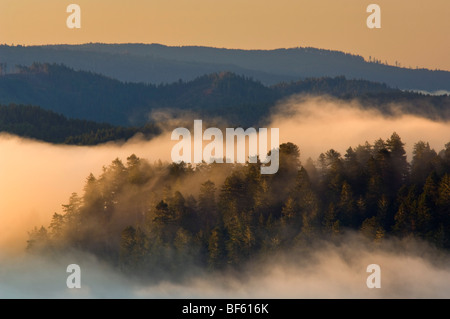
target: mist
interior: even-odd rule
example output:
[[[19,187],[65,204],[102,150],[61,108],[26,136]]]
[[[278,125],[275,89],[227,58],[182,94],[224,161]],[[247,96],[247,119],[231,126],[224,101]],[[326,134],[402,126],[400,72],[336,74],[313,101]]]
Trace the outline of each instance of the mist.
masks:
[[[152,163],[159,160],[169,162],[172,147],[177,141],[171,141],[170,132],[178,126],[167,119],[164,133],[148,142],[138,136],[126,142],[113,142],[96,146],[71,146],[55,145],[0,133],[0,266],[0,298],[54,297],[71,298],[85,297],[178,298],[359,298],[450,297],[450,270],[447,253],[436,251],[428,245],[415,240],[406,242],[386,241],[382,247],[366,244],[361,237],[350,235],[340,245],[323,244],[313,253],[305,255],[301,253],[289,257],[283,254],[261,262],[246,272],[244,277],[226,273],[200,273],[183,282],[166,281],[145,285],[126,277],[115,269],[90,255],[70,252],[56,260],[24,254],[28,232],[35,226],[48,225],[54,212],[61,212],[61,205],[66,204],[72,192],[82,193],[86,178],[91,172],[96,176],[102,173],[102,167],[110,164],[113,159],[118,158],[125,161],[132,153]],[[449,122],[431,120],[401,112],[401,106],[392,105],[393,115],[387,116],[376,110],[365,108],[357,102],[348,102],[327,98],[302,98],[296,97],[280,103],[268,119],[266,127],[280,128],[280,143],[291,142],[299,146],[303,162],[310,156],[314,161],[322,153],[332,148],[343,154],[348,147],[375,141],[380,138],[388,139],[395,130],[402,139],[410,162],[414,143],[420,140],[428,142],[438,152],[449,142],[450,130]],[[78,263],[82,268],[82,289],[66,289],[66,266],[71,263]],[[380,264],[382,271],[382,289],[368,289],[366,285],[366,266],[373,263]],[[194,192],[200,181],[192,180],[180,188]],[[203,129],[212,126],[204,120]]]
[[[182,282],[166,281],[150,284],[126,277],[110,266],[86,254],[69,253],[56,259],[46,259],[36,256],[24,256],[2,261],[2,270],[0,274],[0,298],[191,298],[363,298],[450,298],[450,277],[449,256],[438,251],[427,244],[410,238],[402,240],[386,240],[381,244],[376,245],[369,243],[360,235],[349,233],[338,243],[316,243],[314,249],[308,253],[300,252],[281,253],[274,256],[268,256],[264,261],[258,260],[249,265],[239,274],[232,272],[203,272],[192,276]],[[69,275],[66,271],[67,265],[77,263],[81,269],[81,289],[68,289],[65,281]],[[367,288],[366,281],[369,274],[366,269],[369,264],[378,264],[381,269],[381,288]]]
[[[444,90],[431,91],[419,90],[412,90],[412,92],[416,92],[421,94],[437,96],[444,95],[450,95],[450,91]]]
[[[392,115],[388,116],[373,108],[366,108],[357,101],[350,102],[324,97],[294,97],[279,104],[269,120],[269,127],[280,127],[280,143],[292,142],[300,148],[302,160],[310,157],[314,160],[322,153],[332,148],[342,154],[351,146],[355,147],[366,142],[372,143],[379,138],[386,140],[395,132],[400,136],[405,144],[408,161],[411,161],[414,144],[421,140],[430,143],[430,147],[439,152],[450,140],[450,121],[434,121],[415,115],[402,113],[402,105],[390,105]]]
[[[22,252],[26,244],[27,232],[35,226],[47,225],[53,213],[61,211],[61,205],[66,203],[71,193],[76,192],[81,193],[87,177],[91,172],[97,177],[102,171],[102,167],[110,164],[113,159],[118,158],[124,160],[133,153],[150,161],[169,161],[171,148],[170,141],[170,135],[163,134],[149,141],[144,141],[138,136],[125,143],[109,143],[97,146],[67,146],[55,145],[21,138],[5,134],[0,134],[0,188],[0,250],[1,254]]]
[[[178,141],[171,141],[170,135],[173,129],[188,122],[181,119],[172,120],[173,114],[158,112],[158,117],[164,120],[163,133],[149,141],[144,141],[139,135],[125,142],[112,142],[96,146],[78,146],[56,145],[22,138],[6,134],[0,134],[0,195],[0,251],[4,253],[21,252],[26,244],[27,232],[35,226],[47,225],[53,213],[61,211],[61,205],[66,203],[72,191],[81,194],[87,176],[92,173],[97,177],[102,171],[102,167],[110,164],[113,159],[118,158],[124,161],[132,154],[148,160],[152,163],[156,161],[171,162],[171,149]],[[421,140],[428,142],[438,153],[450,139],[450,123],[434,121],[413,115],[400,113],[401,106],[392,106],[396,115],[387,117],[375,109],[365,109],[357,102],[347,103],[336,99],[321,97],[308,98],[294,97],[279,104],[272,115],[267,120],[267,127],[280,128],[280,143],[291,142],[299,146],[301,154],[301,160],[305,161],[309,156],[315,161],[320,154],[332,148],[344,155],[349,146],[354,147],[367,141],[371,143],[380,138],[388,139],[394,131],[398,133],[405,144],[408,160],[410,162],[414,144]],[[204,120],[203,130],[213,125]],[[189,117],[196,118],[193,113]]]

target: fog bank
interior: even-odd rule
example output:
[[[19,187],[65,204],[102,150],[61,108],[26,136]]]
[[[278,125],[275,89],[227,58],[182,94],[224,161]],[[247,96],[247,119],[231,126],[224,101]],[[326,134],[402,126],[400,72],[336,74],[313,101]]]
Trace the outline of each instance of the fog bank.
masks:
[[[339,152],[343,155],[348,147],[362,145],[367,141],[372,144],[376,140],[380,138],[386,141],[395,131],[403,139],[409,162],[411,159],[414,144],[421,140],[427,142],[437,151],[443,149],[446,143],[450,142],[450,122],[440,121],[435,121],[414,115],[401,113],[401,105],[391,105],[393,116],[387,116],[375,109],[365,109],[357,102],[345,102],[337,99],[316,97],[308,98],[294,97],[279,104],[271,117],[269,127],[280,127],[280,143],[291,142],[298,145],[303,159],[310,157],[314,160],[322,153],[332,148]]]
[[[27,232],[35,226],[43,225],[47,226],[53,213],[61,211],[61,205],[66,203],[72,192],[81,193],[86,178],[91,172],[97,176],[102,173],[102,167],[118,157],[125,162],[127,157],[134,153],[139,157],[147,159],[152,163],[158,160],[169,161],[172,148],[178,141],[171,141],[170,134],[182,121],[178,119],[172,121],[169,114],[158,113],[164,129],[164,133],[150,141],[144,141],[137,136],[125,143],[109,143],[97,146],[70,146],[54,145],[4,134],[0,134],[0,200],[0,250],[3,254],[23,251],[26,244]],[[267,127],[278,127],[280,132],[280,143],[293,142],[299,146],[302,162],[311,156],[315,161],[320,153],[332,148],[344,154],[348,146],[356,146],[367,141],[372,143],[379,138],[387,139],[395,130],[406,144],[408,160],[411,160],[413,144],[420,140],[428,141],[438,152],[450,139],[450,122],[438,122],[412,115],[402,114],[398,111],[396,116],[386,116],[373,109],[364,109],[356,102],[349,103],[334,99],[324,98],[295,98],[280,103],[268,121]],[[204,119],[203,130],[214,125]],[[232,127],[232,123],[227,124]]]
[[[115,270],[92,257],[81,254],[69,254],[53,260],[47,260],[34,256],[17,257],[3,262],[0,274],[0,298],[450,298],[450,275],[449,256],[435,250],[426,244],[411,239],[400,241],[385,241],[381,247],[366,243],[361,236],[351,235],[339,244],[323,244],[312,253],[304,255],[293,252],[266,257],[264,261],[256,261],[240,274],[220,273],[202,273],[193,276],[183,282],[166,281],[153,284],[147,284],[127,278]],[[75,262],[81,267],[81,289],[69,289],[66,285],[66,266]],[[366,269],[369,264],[378,264],[381,269],[381,288],[368,289],[366,282],[368,275]]]

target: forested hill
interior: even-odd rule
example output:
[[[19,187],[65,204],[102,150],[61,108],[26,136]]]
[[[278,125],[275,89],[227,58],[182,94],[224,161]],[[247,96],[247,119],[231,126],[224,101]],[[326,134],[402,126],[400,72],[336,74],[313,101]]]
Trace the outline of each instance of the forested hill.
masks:
[[[251,261],[255,267],[258,256],[276,260],[283,251],[293,254],[299,251],[314,250],[324,239],[339,246],[339,241],[349,230],[361,233],[360,242],[364,240],[382,245],[389,238],[420,238],[439,248],[450,249],[450,143],[442,150],[435,151],[425,142],[416,142],[411,165],[407,162],[401,137],[394,133],[386,140],[380,139],[373,143],[350,147],[343,155],[331,149],[321,154],[315,165],[311,160],[301,161],[299,148],[292,143],[280,144],[280,170],[274,175],[261,175],[259,164],[204,164],[193,167],[184,163],[152,164],[131,154],[124,163],[118,158],[105,168],[100,176],[88,175],[83,194],[73,193],[61,212],[55,213],[48,227],[37,227],[29,233],[28,251],[44,255],[76,250],[88,252],[135,276],[149,277],[155,280],[184,277],[189,270],[238,268]]]
[[[36,105],[68,117],[125,126],[141,126],[148,122],[150,111],[157,109],[169,109],[188,110],[204,117],[211,116],[220,116],[236,125],[253,126],[269,113],[270,109],[278,100],[297,93],[330,95],[346,99],[360,98],[377,108],[392,102],[408,102],[411,107],[408,111],[428,116],[449,118],[450,96],[429,96],[393,89],[384,84],[360,80],[348,80],[343,77],[308,79],[295,82],[285,82],[270,87],[252,79],[227,72],[204,75],[188,82],[180,81],[169,84],[154,85],[139,83],[126,83],[101,75],[83,71],[76,71],[63,65],[34,63],[31,67],[19,67],[16,73],[0,75],[0,104],[5,105],[11,103]]]
[[[81,145],[93,145],[110,141],[126,140],[141,132],[147,139],[161,132],[155,125],[148,124],[144,127],[139,128],[114,126],[110,124],[74,119],[68,119],[62,115],[35,106],[11,104],[7,106],[0,105],[0,132],[5,132],[16,135],[40,140],[53,143],[59,143]]]
[[[16,64],[29,66],[34,62],[61,63],[79,70],[84,70],[102,74],[124,81],[158,84],[162,82],[169,83],[179,80],[188,81],[205,74],[227,71],[257,79],[266,85],[271,85],[284,81],[303,79],[309,77],[328,77],[343,76],[353,79],[362,79],[386,83],[391,86],[403,89],[432,91],[441,90],[450,91],[450,71],[434,71],[426,69],[418,69],[414,66],[400,67],[401,61],[389,61],[389,66],[374,58],[371,62],[365,61],[363,57],[338,51],[310,48],[296,48],[269,50],[244,50],[191,46],[173,47],[156,44],[111,44],[91,43],[82,45],[12,46],[0,45],[0,63],[5,63],[8,71],[13,70]]]

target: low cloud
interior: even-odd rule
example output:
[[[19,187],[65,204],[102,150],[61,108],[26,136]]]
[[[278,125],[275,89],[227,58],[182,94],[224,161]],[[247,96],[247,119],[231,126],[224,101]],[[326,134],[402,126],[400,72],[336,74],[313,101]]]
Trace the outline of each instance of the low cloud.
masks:
[[[124,161],[133,153],[152,162],[159,160],[170,161],[171,142],[170,135],[165,133],[149,141],[144,141],[138,137],[132,139],[125,143],[109,143],[97,146],[67,146],[55,145],[21,138],[5,134],[0,134],[0,168],[1,172],[0,187],[0,245],[0,251],[12,253],[22,251],[26,244],[27,232],[35,226],[48,225],[51,215],[55,212],[61,212],[61,205],[66,203],[72,191],[81,194],[86,178],[91,172],[96,176],[101,175],[103,165],[109,165],[113,159],[118,157]]]
[[[48,225],[52,213],[61,211],[61,205],[66,203],[72,192],[82,193],[85,179],[91,172],[97,176],[102,173],[102,167],[118,157],[124,161],[133,153],[139,157],[147,159],[152,163],[159,160],[171,162],[171,149],[178,141],[171,141],[170,135],[173,129],[183,124],[190,124],[178,119],[170,120],[170,113],[159,112],[153,116],[166,118],[165,131],[159,136],[149,141],[144,141],[138,136],[124,143],[111,142],[103,145],[93,146],[70,146],[54,145],[0,133],[0,168],[1,172],[0,187],[0,230],[0,250],[5,251],[22,251],[26,244],[27,232],[35,226]],[[428,141],[431,147],[439,151],[450,141],[450,123],[434,121],[416,116],[398,112],[393,116],[386,116],[374,109],[365,109],[356,102],[348,103],[335,99],[317,98],[293,98],[280,104],[270,118],[266,127],[276,127],[280,129],[280,143],[293,142],[299,146],[303,162],[309,157],[315,160],[322,153],[332,148],[344,154],[348,146],[356,146],[367,141],[371,143],[379,138],[387,139],[394,131],[398,133],[405,144],[409,161],[412,157],[413,144],[420,140]],[[204,120],[203,130],[214,125]]]
[[[269,127],[280,127],[280,143],[289,142],[297,144],[301,151],[303,160],[309,157],[316,159],[320,154],[332,148],[344,155],[348,147],[363,144],[367,141],[371,143],[380,138],[387,140],[393,132],[397,132],[405,144],[405,149],[410,162],[414,144],[421,140],[429,142],[431,147],[438,151],[444,148],[445,144],[450,142],[450,121],[435,121],[414,115],[401,113],[401,105],[391,105],[393,115],[387,116],[375,109],[364,108],[357,102],[345,102],[341,100],[320,97],[308,98],[295,97],[280,104],[270,119]]]
[[[448,298],[450,294],[450,269],[448,256],[422,242],[412,239],[407,239],[402,241],[388,240],[378,245],[368,243],[360,235],[348,235],[340,244],[322,243],[308,254],[291,252],[274,256],[268,256],[263,260],[254,261],[247,269],[239,273],[202,273],[192,276],[181,282],[167,280],[152,284],[130,279],[111,267],[88,255],[76,253],[50,259],[34,256],[17,257],[2,263],[0,298],[197,298],[398,298]],[[65,281],[69,275],[65,270],[70,263],[78,263],[81,269],[81,289],[68,289]],[[367,277],[371,274],[365,271],[370,264],[378,264],[381,269],[381,288],[368,288],[366,284]]]
[[[152,284],[136,282],[91,256],[75,253],[51,260],[23,254],[28,232],[35,226],[48,225],[52,214],[60,211],[72,192],[82,193],[85,179],[91,172],[97,176],[101,174],[102,167],[118,157],[124,161],[133,153],[150,161],[170,161],[171,149],[176,142],[170,140],[170,134],[181,122],[168,121],[163,134],[147,142],[137,136],[125,143],[109,143],[97,146],[61,146],[0,134],[0,195],[0,292],[0,298],[37,297],[77,298],[81,297],[184,298],[398,298],[448,298],[450,294],[450,270],[447,253],[439,252],[427,253],[432,247],[414,240],[404,243],[386,241],[382,248],[364,243],[359,236],[348,237],[342,244],[324,244],[306,257],[300,254],[294,256],[278,255],[254,265],[245,275],[200,273],[183,282],[166,281]],[[269,119],[267,127],[280,128],[280,142],[293,142],[299,146],[303,162],[308,157],[317,158],[320,153],[332,148],[343,154],[348,147],[374,141],[379,138],[387,139],[395,130],[406,144],[408,160],[411,160],[413,144],[420,140],[427,141],[439,152],[450,139],[450,123],[430,120],[398,111],[388,117],[375,110],[362,108],[357,102],[346,103],[328,98],[293,99],[281,103]],[[66,266],[71,263],[78,263],[82,268],[82,290],[66,288]],[[366,266],[374,263],[380,265],[382,270],[382,289],[368,289],[366,285]],[[192,181],[185,189],[194,189],[198,181]],[[205,121],[203,129],[214,126]]]

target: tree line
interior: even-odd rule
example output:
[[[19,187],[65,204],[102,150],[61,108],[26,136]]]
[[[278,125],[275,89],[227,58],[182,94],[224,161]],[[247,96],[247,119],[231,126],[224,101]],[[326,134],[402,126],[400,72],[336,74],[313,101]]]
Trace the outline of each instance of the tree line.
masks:
[[[150,138],[161,133],[161,131],[156,124],[149,123],[141,127],[130,127],[114,126],[110,124],[76,119],[69,119],[62,115],[51,111],[45,110],[37,106],[9,104],[10,105],[0,105],[0,132],[5,132],[18,135],[24,137],[36,139],[52,143],[75,145],[94,145],[111,141],[126,140],[139,133],[143,134],[146,138]]]
[[[195,167],[182,163],[151,163],[134,155],[129,156],[125,164],[117,158],[97,177],[91,174],[87,178],[82,196],[74,192],[60,213],[55,213],[48,227],[36,228],[29,232],[28,250],[35,253],[50,254],[69,249],[86,251],[110,262],[124,271],[150,277],[160,270],[182,274],[189,264],[211,270],[240,267],[255,257],[268,255],[283,250],[309,246],[318,239],[336,240],[350,230],[359,232],[373,242],[382,242],[385,238],[411,236],[423,239],[442,249],[450,249],[450,142],[438,153],[427,143],[419,140],[414,146],[413,159],[408,163],[401,137],[394,132],[390,138],[348,148],[343,155],[332,149],[321,154],[317,160],[300,161],[300,149],[293,143],[280,144],[280,169],[275,175],[260,175],[260,164],[201,164]]]
[[[190,81],[179,81],[168,84],[155,85],[140,83],[126,83],[91,72],[73,70],[63,65],[35,63],[28,67],[19,67],[17,73],[0,76],[0,103],[5,104],[13,103],[28,105],[36,105],[74,119],[82,119],[122,126],[143,126],[149,122],[149,114],[153,111],[171,109],[193,112],[202,118],[211,118],[220,117],[239,126],[254,127],[270,115],[276,103],[294,94],[330,96],[348,101],[356,100],[369,107],[378,109],[385,113],[389,113],[391,104],[401,104],[405,113],[417,114],[432,119],[438,118],[449,119],[450,95],[432,96],[403,91],[383,84],[359,79],[348,79],[342,76],[312,78],[266,86],[252,78],[229,72],[221,72],[202,75]]]

